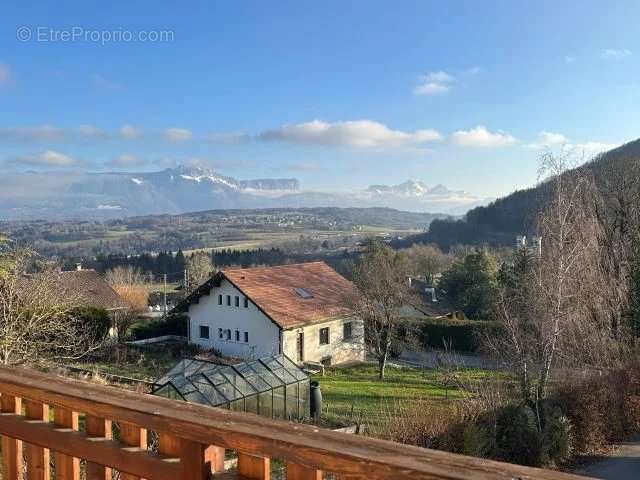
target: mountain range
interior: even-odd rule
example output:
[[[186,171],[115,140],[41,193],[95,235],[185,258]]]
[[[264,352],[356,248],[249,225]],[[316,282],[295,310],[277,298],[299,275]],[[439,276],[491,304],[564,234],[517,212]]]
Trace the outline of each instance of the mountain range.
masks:
[[[0,219],[105,219],[165,213],[174,214],[203,210],[218,209],[332,207],[386,207],[415,212],[434,212],[458,215],[475,206],[487,203],[490,199],[479,198],[462,191],[451,190],[443,185],[428,186],[422,182],[410,180],[398,185],[373,185],[363,190],[344,192],[307,191],[302,189],[298,180],[293,178],[238,180],[201,167],[180,166],[155,172],[126,173],[122,172],[94,173],[47,173],[29,172],[7,175],[0,178]]]

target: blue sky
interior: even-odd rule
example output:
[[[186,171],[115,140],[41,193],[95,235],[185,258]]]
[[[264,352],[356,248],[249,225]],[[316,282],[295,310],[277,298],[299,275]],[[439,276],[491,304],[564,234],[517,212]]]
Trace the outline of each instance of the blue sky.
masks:
[[[12,2],[0,6],[0,160],[3,170],[155,170],[179,163],[208,165],[232,177],[298,177],[306,189],[342,190],[359,189],[374,183],[399,183],[409,178],[493,197],[535,183],[539,156],[545,148],[564,145],[586,154],[639,137],[640,47],[637,32],[639,1],[505,2],[374,1],[192,2]]]

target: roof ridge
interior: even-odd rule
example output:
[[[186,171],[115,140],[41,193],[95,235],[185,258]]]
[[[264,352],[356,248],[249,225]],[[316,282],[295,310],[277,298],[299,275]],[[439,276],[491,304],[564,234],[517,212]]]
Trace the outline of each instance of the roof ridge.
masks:
[[[253,270],[276,269],[295,267],[304,266],[304,265],[321,264],[329,266],[325,261],[321,260],[316,260],[308,262],[301,262],[289,264],[254,267],[243,267],[227,269],[221,269],[220,271],[224,273],[226,272],[249,271]]]

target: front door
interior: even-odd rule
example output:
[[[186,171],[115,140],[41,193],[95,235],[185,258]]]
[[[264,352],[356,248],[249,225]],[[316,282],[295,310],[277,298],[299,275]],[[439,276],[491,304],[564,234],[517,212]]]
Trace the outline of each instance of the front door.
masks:
[[[300,363],[304,361],[304,334],[305,333],[301,332],[297,334],[296,346],[297,356],[297,362]]]

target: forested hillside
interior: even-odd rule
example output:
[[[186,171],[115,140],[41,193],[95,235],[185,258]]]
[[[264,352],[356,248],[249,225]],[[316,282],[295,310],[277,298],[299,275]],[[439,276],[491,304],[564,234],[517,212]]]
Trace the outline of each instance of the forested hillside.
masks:
[[[401,246],[407,246],[412,243],[425,243],[434,242],[446,249],[455,244],[466,244],[475,245],[488,244],[496,246],[513,244],[517,235],[534,233],[536,216],[540,206],[545,200],[547,185],[541,184],[533,188],[517,191],[488,205],[470,210],[462,220],[437,219],[432,222],[428,233],[416,235],[403,241]],[[640,140],[635,140],[598,156],[578,168],[590,170],[599,189],[609,195],[621,189],[640,189],[640,179],[638,173],[640,161]]]

